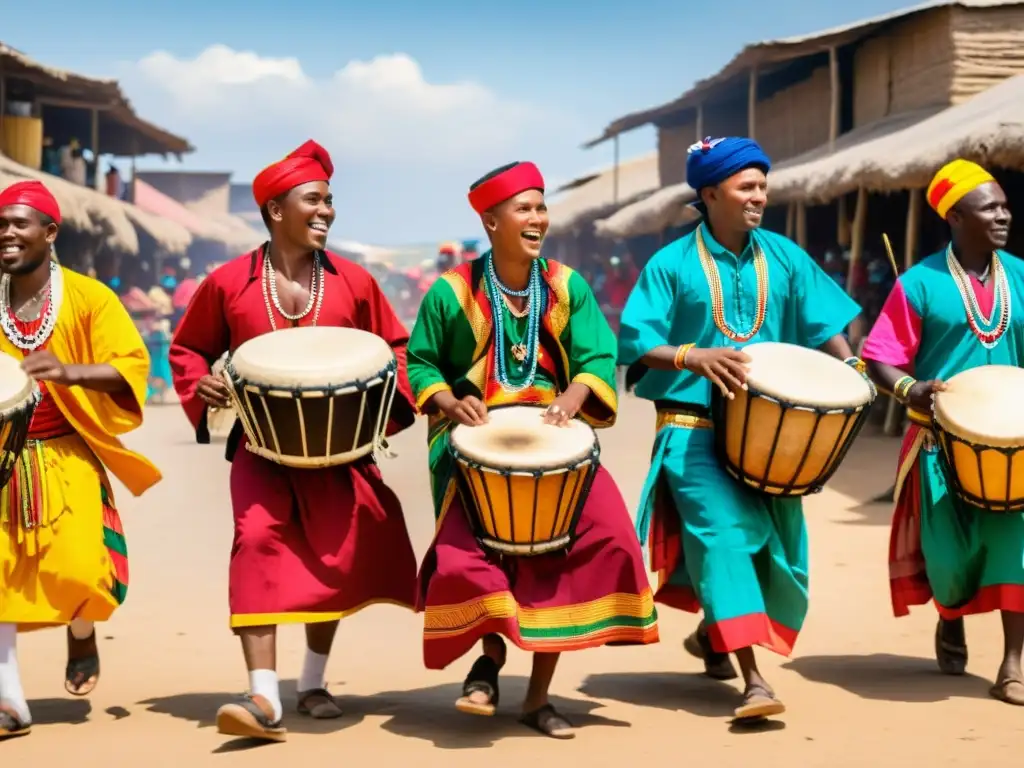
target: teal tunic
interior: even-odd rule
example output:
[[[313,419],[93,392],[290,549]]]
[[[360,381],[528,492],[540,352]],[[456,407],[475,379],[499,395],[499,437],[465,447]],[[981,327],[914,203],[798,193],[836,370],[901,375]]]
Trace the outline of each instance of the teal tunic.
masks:
[[[800,499],[771,499],[760,495],[729,477],[714,456],[712,429],[666,426],[658,430],[637,520],[637,532],[643,542],[648,539],[656,510],[678,516],[682,551],[662,578],[658,601],[686,609],[702,608],[713,645],[722,653],[757,644],[788,655],[804,620],[808,603],[807,538]],[[632,367],[655,346],[692,343],[701,348],[736,347],[763,341],[783,342],[818,348],[845,329],[861,309],[803,250],[787,238],[764,230],[753,231],[745,251],[737,256],[718,243],[705,225],[658,251],[645,267],[621,314],[618,364]],[[697,233],[703,231],[705,245],[718,267],[726,324],[743,335],[754,326],[759,285],[754,256],[754,243],[760,247],[767,260],[768,296],[764,321],[758,333],[744,345],[730,340],[713,322],[710,285],[699,260]],[[646,370],[634,389],[638,396],[653,401],[710,406],[710,381],[691,372]]]
[[[909,605],[926,602],[930,590],[943,617],[950,618],[997,609],[1024,611],[1024,514],[984,513],[959,505],[949,487],[934,439],[915,426],[906,435],[902,463],[909,469],[902,473],[920,493],[901,493],[894,518],[894,531],[900,530],[908,514],[919,518],[919,544],[923,554],[926,585],[915,585],[911,567],[895,567],[892,586],[894,608],[898,616],[906,613]],[[926,258],[899,277],[864,345],[863,358],[900,368],[920,380],[947,380],[958,373],[987,364],[1020,366],[1024,360],[1024,312],[1014,310],[1024,305],[1024,264],[1015,256],[999,251],[1009,290],[1011,314],[1007,330],[990,350],[971,331],[962,297],[942,251]],[[993,283],[983,286],[972,278],[971,283],[983,311],[989,309]],[[910,561],[911,553],[895,551],[895,561]],[[992,327],[1001,307],[994,301]],[[910,500],[918,500],[919,509],[908,510]],[[899,547],[909,537],[897,536],[894,541]]]

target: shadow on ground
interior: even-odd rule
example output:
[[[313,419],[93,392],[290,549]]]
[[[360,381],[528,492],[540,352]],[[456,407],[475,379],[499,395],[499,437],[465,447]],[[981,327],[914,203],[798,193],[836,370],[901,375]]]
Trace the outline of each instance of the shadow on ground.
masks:
[[[350,696],[337,692],[342,686],[334,686],[337,700],[346,714],[337,720],[316,720],[294,714],[296,686],[294,681],[282,682],[282,695],[285,711],[284,725],[291,734],[316,734],[337,732],[358,725],[368,716],[386,717],[381,728],[399,736],[424,740],[441,749],[471,749],[487,747],[507,738],[545,737],[518,723],[519,705],[526,691],[527,677],[509,676],[501,679],[501,702],[497,714],[491,718],[466,715],[455,710],[454,703],[461,693],[461,684],[447,684],[412,690],[380,692],[369,696]],[[200,727],[214,727],[217,708],[235,698],[232,693],[188,693],[138,702],[152,712],[194,722]],[[592,714],[593,710],[602,707],[598,702],[552,697],[552,703],[579,729],[596,726],[629,727],[629,723]],[[214,751],[225,752],[256,746],[259,742],[242,739],[228,742]]]
[[[862,698],[895,702],[918,703],[931,703],[957,698],[987,698],[991,682],[975,675],[949,676],[940,673],[933,659],[886,654],[811,656],[798,658],[784,664],[783,668],[793,671],[811,682],[835,686]]]

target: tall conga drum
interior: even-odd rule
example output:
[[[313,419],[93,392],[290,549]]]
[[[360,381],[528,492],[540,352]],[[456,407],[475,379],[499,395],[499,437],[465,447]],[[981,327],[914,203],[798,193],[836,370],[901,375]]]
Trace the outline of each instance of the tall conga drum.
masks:
[[[19,360],[7,354],[0,354],[0,488],[5,487],[11,480],[17,460],[25,447],[31,419],[41,398],[41,393],[36,382],[23,371]]]
[[[297,468],[316,468],[351,463],[367,455],[383,443],[397,384],[397,360],[389,344],[375,334],[353,328],[308,326],[283,329],[258,336],[240,345],[225,363],[222,375],[230,387],[232,403],[246,433],[248,450],[275,463]]]
[[[563,426],[544,424],[544,408],[529,406],[505,406],[489,410],[489,422],[479,426],[457,425],[450,434],[450,449],[459,471],[459,492],[475,535],[482,545],[501,554],[519,556],[541,555],[570,547],[575,538],[576,527],[599,464],[600,449],[595,431],[582,421],[574,420]]]
[[[1024,411],[1021,404],[1024,391],[1024,369],[1015,366],[985,365],[956,374],[946,381],[947,391],[935,393],[933,405],[933,431],[941,450],[943,467],[952,491],[970,510],[995,512],[1019,512],[1024,509]]]
[[[716,454],[729,475],[748,486],[770,496],[796,497],[820,491],[835,472],[866,420],[875,392],[865,377],[848,364],[824,352],[786,343],[762,342],[747,346],[742,350],[751,357],[745,390],[736,391],[732,400],[723,397],[717,387],[712,387],[712,414],[714,422]]]

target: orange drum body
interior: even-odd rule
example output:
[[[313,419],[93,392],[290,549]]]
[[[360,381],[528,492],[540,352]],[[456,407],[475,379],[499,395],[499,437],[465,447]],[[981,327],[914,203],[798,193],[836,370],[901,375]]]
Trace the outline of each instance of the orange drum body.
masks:
[[[712,403],[716,450],[719,460],[732,477],[765,494],[780,497],[796,497],[820,491],[838,467],[864,423],[875,394],[867,380],[851,366],[821,351],[783,343],[763,342],[750,345],[742,350],[752,358],[747,379],[747,389],[736,391],[732,400],[722,397],[717,388],[713,388]]]
[[[574,420],[564,427],[543,424],[544,409],[530,406],[507,406],[489,410],[489,423],[479,426],[459,425],[453,429],[450,439],[451,451],[459,470],[459,487],[463,503],[478,540],[486,547],[503,554],[520,556],[537,555],[564,549],[572,545],[578,520],[599,464],[599,445],[594,430],[583,422]]]
[[[1005,513],[1024,511],[1024,411],[1021,407],[1021,394],[1024,390],[1024,369],[1012,366],[985,365],[962,372],[946,380],[947,391],[935,393],[933,431],[941,450],[945,472],[951,488],[960,501],[973,510]]]

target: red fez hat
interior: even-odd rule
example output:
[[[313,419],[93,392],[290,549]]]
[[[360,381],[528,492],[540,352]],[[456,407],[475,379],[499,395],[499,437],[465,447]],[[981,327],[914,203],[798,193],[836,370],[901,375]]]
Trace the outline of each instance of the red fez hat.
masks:
[[[522,162],[515,164],[503,171],[492,176],[471,189],[468,196],[470,204],[477,213],[481,214],[499,204],[529,189],[538,189],[544,192],[544,180],[538,168],[532,162]]]
[[[18,182],[7,187],[0,193],[0,208],[16,205],[25,205],[51,218],[55,223],[60,224],[61,220],[60,208],[55,198],[50,192],[40,181],[32,180]]]
[[[315,181],[329,182],[334,172],[334,167],[328,151],[313,140],[309,140],[281,160],[263,169],[255,178],[252,185],[254,198],[258,206],[262,208],[268,201],[285,193],[299,185]]]

